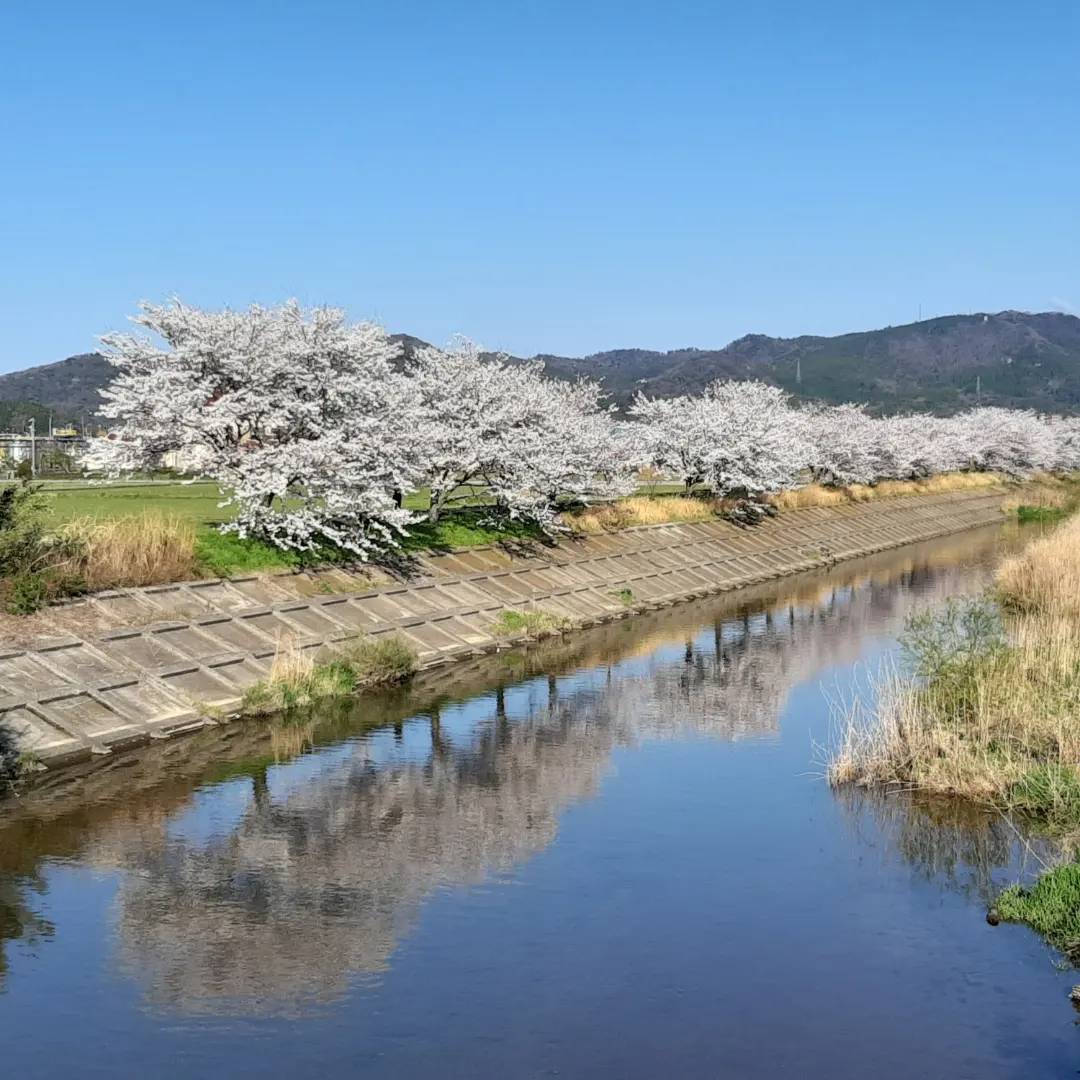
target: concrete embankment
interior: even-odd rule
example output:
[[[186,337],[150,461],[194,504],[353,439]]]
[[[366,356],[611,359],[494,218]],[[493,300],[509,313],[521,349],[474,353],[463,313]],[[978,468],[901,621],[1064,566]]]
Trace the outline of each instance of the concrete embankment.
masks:
[[[47,764],[58,764],[151,738],[163,738],[219,721],[238,706],[245,688],[265,677],[282,642],[293,641],[303,649],[324,650],[352,636],[398,634],[416,650],[423,668],[494,650],[524,636],[499,634],[494,623],[505,610],[545,612],[567,626],[586,626],[632,613],[829,565],[837,561],[1001,521],[1001,490],[894,498],[861,504],[789,510],[751,529],[720,521],[642,527],[545,546],[485,547],[419,557],[406,581],[337,569],[311,574],[190,583],[101,594],[51,612],[51,633],[17,649],[0,646],[0,716],[17,731],[24,746]]]

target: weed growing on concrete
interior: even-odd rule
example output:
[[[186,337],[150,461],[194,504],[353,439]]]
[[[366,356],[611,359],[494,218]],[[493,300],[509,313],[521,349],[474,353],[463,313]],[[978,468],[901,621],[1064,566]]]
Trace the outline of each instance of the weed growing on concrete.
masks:
[[[404,681],[416,671],[417,657],[415,652],[399,635],[382,635],[377,637],[364,637],[348,644],[342,650],[341,657],[353,673],[358,686],[371,686]]]
[[[307,707],[324,698],[344,696],[366,687],[404,681],[417,669],[416,653],[398,636],[387,636],[376,639],[364,638],[349,644],[328,660],[316,660],[315,650],[302,650],[293,642],[285,643],[277,652],[267,678],[250,686],[242,697],[241,710],[248,715],[286,712]]]
[[[491,628],[497,636],[512,636],[522,633],[537,636],[562,632],[568,628],[567,620],[558,618],[545,612],[537,611],[521,611],[508,609],[501,612]]]

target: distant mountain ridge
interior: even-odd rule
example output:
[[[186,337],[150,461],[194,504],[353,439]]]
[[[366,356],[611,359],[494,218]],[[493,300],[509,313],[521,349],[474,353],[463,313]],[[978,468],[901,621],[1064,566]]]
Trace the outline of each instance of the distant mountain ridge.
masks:
[[[57,362],[34,367],[0,376],[0,402],[20,406],[17,410],[0,410],[0,416],[6,417],[10,413],[15,416],[52,413],[55,425],[77,424],[81,428],[84,416],[93,416],[102,401],[98,391],[110,382],[114,368],[98,352],[73,356]],[[43,429],[39,418],[38,423],[39,431]]]
[[[664,352],[631,348],[606,351],[579,358],[542,354],[535,357],[552,377],[570,379],[582,376],[598,379],[615,402],[624,408],[639,391],[661,397],[698,392],[717,378],[760,379],[783,387],[800,399],[865,402],[878,412],[917,410],[951,412],[980,403],[1069,413],[1080,412],[1080,317],[1057,312],[1032,313],[1005,311],[941,317],[905,325],[840,335],[781,338],[751,333],[718,350],[687,348]],[[99,406],[98,389],[107,383],[113,370],[100,354],[88,353],[0,377],[0,402],[32,405],[53,412],[56,423],[78,423]],[[424,343],[401,333],[393,336],[408,352]]]
[[[906,325],[828,337],[779,338],[750,333],[719,350],[688,348],[663,353],[634,349],[608,351],[581,358],[538,356],[552,376],[570,378],[583,375],[601,379],[612,398],[624,406],[640,391],[657,398],[699,392],[715,378],[757,378],[783,387],[801,399],[866,402],[877,411],[929,410],[947,413],[980,403],[1066,412],[1080,411],[1080,317],[1057,312],[1031,313],[1009,311],[942,317]]]

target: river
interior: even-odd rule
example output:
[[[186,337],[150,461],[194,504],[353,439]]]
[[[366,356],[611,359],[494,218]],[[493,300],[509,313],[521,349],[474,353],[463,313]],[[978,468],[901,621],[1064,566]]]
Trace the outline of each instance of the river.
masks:
[[[914,609],[981,588],[1016,531],[985,529],[837,566],[833,570],[670,609],[422,677],[409,689],[336,704],[298,721],[225,724],[194,736],[112,756],[105,767],[54,775],[0,812],[0,1063],[9,1077],[619,1077],[1033,1077],[1073,1075],[1080,1064],[1080,1040],[1066,993],[1076,978],[1024,927],[986,925],[985,909],[996,888],[1034,870],[1032,851],[1005,820],[952,803],[831,789],[822,776],[837,703],[867,690],[871,673],[894,656],[905,617]]]

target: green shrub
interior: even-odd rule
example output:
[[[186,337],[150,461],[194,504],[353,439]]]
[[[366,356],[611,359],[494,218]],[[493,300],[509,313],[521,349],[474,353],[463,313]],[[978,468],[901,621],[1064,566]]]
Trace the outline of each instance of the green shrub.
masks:
[[[48,504],[35,485],[25,482],[0,488],[0,592],[5,610],[13,614],[28,614],[38,610],[53,597],[80,591],[81,580],[64,569],[76,552],[76,543],[47,535],[45,522]]]
[[[8,580],[4,600],[4,608],[9,614],[22,615],[31,614],[41,609],[48,601],[51,592],[48,577],[43,573],[20,573]]]
[[[25,482],[0,488],[0,576],[7,577],[36,570],[47,549],[45,522],[47,503],[37,486]]]
[[[996,655],[1008,645],[999,612],[991,598],[974,598],[950,599],[942,610],[921,612],[908,619],[901,643],[916,675],[925,678],[931,684],[954,681],[964,681],[975,667]]]

